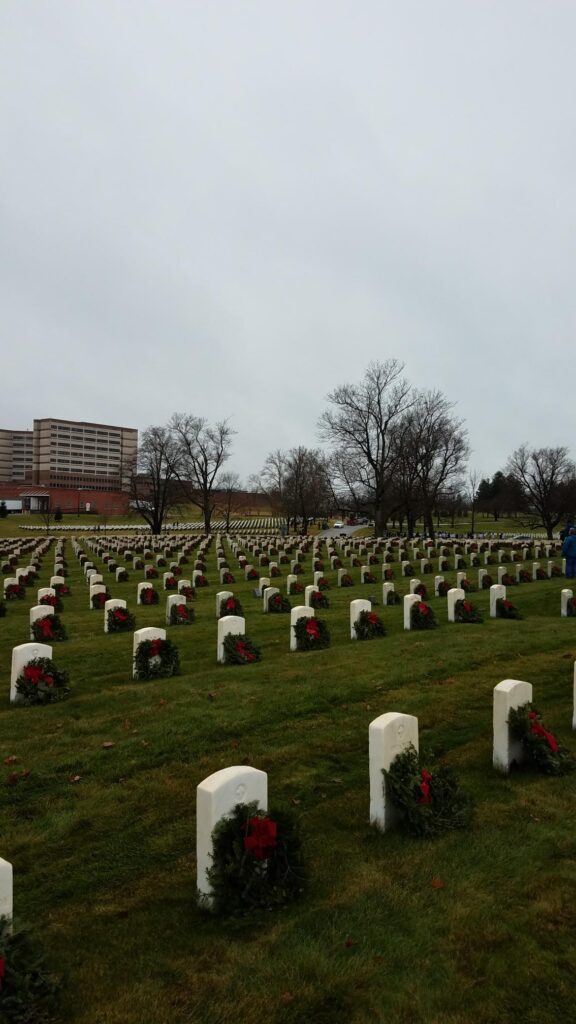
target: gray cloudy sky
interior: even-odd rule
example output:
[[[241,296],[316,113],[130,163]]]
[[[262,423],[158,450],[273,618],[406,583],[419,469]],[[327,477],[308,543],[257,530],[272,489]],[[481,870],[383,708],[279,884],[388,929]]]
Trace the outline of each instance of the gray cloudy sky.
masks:
[[[229,416],[237,434],[231,467],[246,475],[259,469],[271,448],[316,443],[316,420],[332,387],[360,379],[369,360],[398,357],[415,386],[442,388],[468,423],[474,465],[482,473],[494,472],[518,443],[567,444],[574,453],[576,132],[575,0],[83,0],[5,0],[0,11],[0,70],[3,101],[0,169],[2,332],[1,426],[27,428],[35,414],[146,427],[182,410],[214,419]]]

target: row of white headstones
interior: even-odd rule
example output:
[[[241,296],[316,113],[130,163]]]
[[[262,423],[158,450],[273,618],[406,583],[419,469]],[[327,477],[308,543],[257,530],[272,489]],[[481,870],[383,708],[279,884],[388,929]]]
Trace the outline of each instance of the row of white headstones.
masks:
[[[87,561],[83,567],[91,585],[100,586],[100,590],[93,593],[105,592],[103,577],[97,571],[92,562]],[[11,584],[17,584],[35,567],[31,565],[26,567],[16,569],[14,577],[6,577],[4,581],[4,593]],[[64,583],[63,565],[57,559],[54,568],[55,575],[51,578],[51,586],[55,583]],[[363,564],[360,569],[361,583],[367,582],[365,578],[373,575],[373,566]],[[287,578],[287,590],[297,579],[297,575],[292,573],[298,561],[294,560],[290,563],[290,572]],[[500,564],[497,568],[497,576],[499,584],[508,571],[506,566]],[[195,569],[192,573],[192,580],[185,583],[194,587],[203,571]],[[229,569],[219,564],[220,583],[222,584]],[[163,576],[163,588],[168,590],[168,582],[172,577],[172,572],[165,572]],[[346,568],[338,568],[338,586],[342,586],[342,579],[347,573]],[[478,574],[478,586],[482,588],[482,581],[487,573],[487,569],[479,569]],[[124,566],[116,566],[115,571],[116,581],[120,580],[125,570]],[[535,561],[532,565],[532,578],[536,579],[541,563]],[[254,570],[254,565],[248,564],[243,567],[245,578]],[[457,574],[457,585],[468,576],[460,570]],[[516,563],[516,576],[517,582],[524,565]],[[549,561],[547,567],[548,577],[552,576],[554,563]],[[403,576],[410,562],[401,561],[400,565]],[[425,570],[429,564],[428,559],[421,559],[421,572]],[[314,584],[323,576],[322,572],[314,572]],[[437,593],[438,584],[444,579],[440,576],[435,576],[435,588]],[[460,556],[455,556],[455,569],[459,570]],[[381,568],[383,578],[389,566],[384,563]],[[421,581],[411,580],[411,586],[417,586]],[[277,566],[277,562],[271,562],[270,567]],[[80,550],[79,545],[75,544],[75,551]],[[565,572],[565,559],[561,568]],[[217,559],[219,563],[225,562],[225,559]],[[145,570],[154,567],[145,565]],[[440,566],[443,561],[442,556],[439,561]],[[500,557],[505,552],[499,552]]]
[[[16,704],[20,698],[15,685],[26,665],[35,658],[52,658],[53,650],[50,645],[38,643],[24,643],[13,648],[12,655],[10,701]],[[222,602],[234,596],[231,591],[221,591],[216,596],[217,638],[217,660],[220,664],[225,662],[224,642],[227,635],[244,635],[246,631],[246,617],[236,615],[220,616]],[[295,626],[301,617],[315,617],[315,610],[308,603],[292,608],[290,614],[290,651],[297,650]],[[141,641],[166,640],[166,630],[159,627],[144,627],[133,632],[133,658]],[[355,627],[362,613],[372,611],[372,602],[364,599],[357,599],[350,602],[350,639],[357,639]],[[447,622],[455,623],[457,602],[466,600],[466,592],[461,588],[455,587],[447,591]],[[422,600],[418,594],[407,594],[403,600],[403,628],[408,631],[412,629],[412,607]],[[499,599],[506,599],[506,586],[495,584],[490,587],[490,617],[497,618],[497,603]],[[38,604],[30,609],[30,636],[33,640],[33,623],[40,618],[54,614],[53,607]],[[109,599],[104,606],[104,632],[108,632],[108,613],[117,608],[126,609],[127,603],[122,599]],[[183,603],[181,595],[170,595],[166,602],[166,624],[170,623],[172,607]],[[568,604],[573,596],[572,590],[566,588],[561,591],[561,614],[564,618],[568,613]],[[263,611],[267,611],[270,598],[279,592],[277,588],[269,587],[263,590]],[[38,600],[45,594],[56,592],[50,588],[41,588],[38,592]],[[306,596],[307,603],[315,590],[314,586],[308,586]],[[384,584],[384,588],[393,588],[394,584]],[[133,676],[136,677],[136,670],[133,665]]]
[[[211,892],[208,875],[212,857],[212,836],[215,827],[221,819],[229,815],[236,805],[255,802],[261,811],[266,812],[268,808],[268,778],[266,772],[247,766],[231,766],[211,774],[197,786],[197,884],[200,897],[209,903]],[[395,820],[395,809],[387,794],[382,770],[388,770],[394,759],[411,744],[418,752],[419,745],[418,719],[412,715],[389,711],[374,720],[369,725],[369,758],[370,822],[383,832],[393,828]],[[511,710],[533,701],[533,686],[528,682],[507,678],[496,686],[493,693],[493,767],[501,773],[508,773],[514,763],[523,763],[523,750],[521,742],[512,736],[508,722]],[[0,915],[11,921],[13,913],[13,879],[12,864],[0,858]],[[576,729],[576,665],[574,675],[574,709],[572,727]]]

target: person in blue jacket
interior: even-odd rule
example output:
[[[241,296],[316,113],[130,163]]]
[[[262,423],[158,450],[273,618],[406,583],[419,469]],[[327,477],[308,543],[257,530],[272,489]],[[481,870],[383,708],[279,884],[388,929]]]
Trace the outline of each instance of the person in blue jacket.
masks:
[[[572,527],[565,539],[562,546],[562,553],[566,559],[566,578],[576,578],[576,528]]]

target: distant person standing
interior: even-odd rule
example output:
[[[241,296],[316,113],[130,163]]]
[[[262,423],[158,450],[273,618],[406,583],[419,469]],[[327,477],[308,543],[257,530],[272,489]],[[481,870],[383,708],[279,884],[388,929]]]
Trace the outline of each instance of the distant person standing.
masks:
[[[576,528],[571,527],[562,545],[562,553],[566,559],[566,578],[572,579],[576,577]]]
[[[561,531],[559,535],[561,541],[564,541],[573,527],[573,523],[572,520],[569,520],[565,528]]]

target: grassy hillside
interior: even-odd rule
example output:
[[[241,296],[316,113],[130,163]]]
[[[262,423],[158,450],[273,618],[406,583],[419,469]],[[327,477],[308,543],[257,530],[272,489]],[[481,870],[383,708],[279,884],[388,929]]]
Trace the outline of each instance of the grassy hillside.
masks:
[[[348,603],[354,596],[379,596],[381,585],[359,587],[359,569],[351,569],[355,588],[338,591],[335,573],[328,571],[330,608],[321,614],[332,632],[332,647],[314,654],[288,653],[288,616],[267,616],[230,558],[250,637],[262,647],[263,661],[250,667],[216,666],[215,559],[212,547],[206,572],[211,586],[197,595],[193,626],[168,630],[181,652],[182,674],[170,680],[135,683],[131,678],[131,635],[103,635],[103,613],[90,610],[85,580],[68,540],[65,547],[72,593],[62,614],[70,639],[54,648],[54,658],[71,673],[71,699],[47,708],[11,708],[5,699],[0,716],[2,855],[14,864],[16,916],[33,924],[47,952],[49,967],[62,977],[61,1020],[78,1024],[273,1024],[389,1022],[475,1024],[524,1021],[537,1024],[572,1019],[576,917],[576,776],[549,779],[523,772],[500,778],[491,767],[492,687],[506,677],[530,680],[549,728],[576,751],[571,725],[576,619],[559,619],[561,579],[522,585],[509,594],[526,617],[518,622],[487,620],[488,594],[472,595],[486,616],[481,626],[447,625],[444,600],[430,599],[441,626],[434,632],[404,633],[401,607],[380,609],[388,632],[384,638],[361,644],[349,640]],[[300,820],[311,880],[306,900],[284,911],[231,922],[213,920],[197,908],[195,897],[195,787],[205,776],[227,765],[245,763],[268,771],[271,804],[294,810]],[[372,830],[368,823],[367,731],[370,720],[391,709],[418,715],[422,748],[447,759],[478,803],[473,831],[424,842]],[[36,588],[21,602],[11,602],[0,624],[0,684],[8,695],[11,646],[28,640],[28,612]],[[137,572],[126,583],[109,583],[112,595],[126,598],[139,626],[163,623],[163,607],[135,608]],[[45,557],[40,585],[48,584],[52,554]],[[408,582],[396,579],[397,590],[405,594]]]

